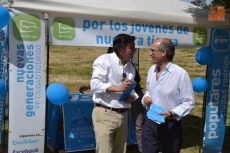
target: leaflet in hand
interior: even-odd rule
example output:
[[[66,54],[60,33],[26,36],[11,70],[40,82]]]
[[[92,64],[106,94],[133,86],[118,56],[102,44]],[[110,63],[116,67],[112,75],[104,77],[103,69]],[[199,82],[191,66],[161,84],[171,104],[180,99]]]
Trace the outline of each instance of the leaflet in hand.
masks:
[[[160,106],[155,104],[151,104],[150,109],[147,113],[147,117],[150,119],[159,123],[164,123],[165,121],[164,116],[162,115],[160,115],[157,113],[164,112],[164,108]]]
[[[122,93],[119,99],[119,101],[123,101],[123,102],[127,100],[127,96],[129,96],[134,88],[135,88],[136,83],[134,81],[129,88]]]

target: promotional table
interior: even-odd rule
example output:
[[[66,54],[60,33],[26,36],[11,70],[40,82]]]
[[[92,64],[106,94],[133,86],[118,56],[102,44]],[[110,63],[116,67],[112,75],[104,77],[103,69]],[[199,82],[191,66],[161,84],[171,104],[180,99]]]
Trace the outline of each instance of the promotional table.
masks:
[[[49,103],[48,123],[47,136],[47,140],[48,144],[54,148],[58,148],[60,150],[64,150],[67,152],[91,150],[95,149],[96,145],[95,138],[92,121],[92,112],[94,105],[92,98],[92,94],[70,94],[69,101],[62,105],[62,107]],[[130,110],[129,112],[128,127],[128,131],[127,144],[136,144],[135,127],[131,118]],[[62,134],[60,134],[60,127],[58,127],[59,116],[63,117],[63,125],[64,129]]]

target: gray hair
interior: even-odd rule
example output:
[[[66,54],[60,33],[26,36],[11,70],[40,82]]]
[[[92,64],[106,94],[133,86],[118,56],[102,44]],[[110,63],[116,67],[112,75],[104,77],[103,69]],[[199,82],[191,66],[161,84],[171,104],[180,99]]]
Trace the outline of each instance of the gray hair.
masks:
[[[158,47],[159,50],[161,51],[165,50],[166,52],[166,56],[169,61],[172,61],[175,54],[175,47],[171,40],[166,38],[165,38],[163,39],[162,40],[162,41]]]

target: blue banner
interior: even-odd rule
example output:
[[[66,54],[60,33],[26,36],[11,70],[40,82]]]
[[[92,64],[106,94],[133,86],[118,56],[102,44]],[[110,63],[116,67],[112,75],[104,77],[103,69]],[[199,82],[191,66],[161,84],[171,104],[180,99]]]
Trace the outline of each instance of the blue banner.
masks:
[[[136,134],[135,125],[132,118],[131,113],[131,111],[129,111],[128,120],[128,133],[127,144],[137,144]]]
[[[212,60],[208,67],[208,78],[209,86],[207,92],[206,116],[205,121],[205,127],[204,132],[205,130],[204,144],[203,153],[221,153],[224,140],[226,125],[226,120],[228,104],[229,82],[229,75],[230,53],[230,46],[229,39],[230,35],[228,29],[211,29],[211,45],[210,47],[212,56]]]
[[[2,131],[4,123],[5,109],[5,103],[6,95],[7,89],[8,91],[8,76],[7,59],[8,52],[7,37],[7,27],[5,27],[0,30],[0,80],[2,80],[5,84],[5,90],[6,92],[2,92],[0,94],[0,142],[1,144],[2,136]]]
[[[70,99],[67,103],[63,104],[63,108],[64,128],[64,135],[65,151],[68,152],[77,151],[92,150],[96,148],[95,134],[93,129],[92,116],[92,111],[94,107],[94,104],[92,100],[92,94],[70,94]],[[136,142],[135,127],[132,120],[130,111],[129,113],[128,125],[128,131],[127,144],[135,144]]]
[[[92,99],[92,95],[85,94],[81,95],[82,94],[77,94],[75,95],[70,95],[71,98],[70,101],[64,104],[63,103],[63,107],[64,128],[65,151],[77,151],[90,150],[95,149],[96,142],[95,140],[95,136],[93,128],[92,117],[92,112],[94,105]]]
[[[48,103],[48,107],[47,124],[47,143],[53,147],[54,149],[59,148],[58,143],[56,140],[57,140],[58,129],[58,125],[60,110],[60,105],[56,105],[51,103],[51,102]]]

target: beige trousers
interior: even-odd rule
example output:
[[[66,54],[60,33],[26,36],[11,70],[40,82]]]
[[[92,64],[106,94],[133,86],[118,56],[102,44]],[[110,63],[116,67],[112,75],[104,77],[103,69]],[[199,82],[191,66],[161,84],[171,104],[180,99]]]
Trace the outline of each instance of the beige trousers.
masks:
[[[94,107],[92,115],[93,122],[95,134],[96,142],[96,153],[126,153],[126,145],[128,129],[128,111],[121,113],[116,112],[111,110],[99,107]]]

